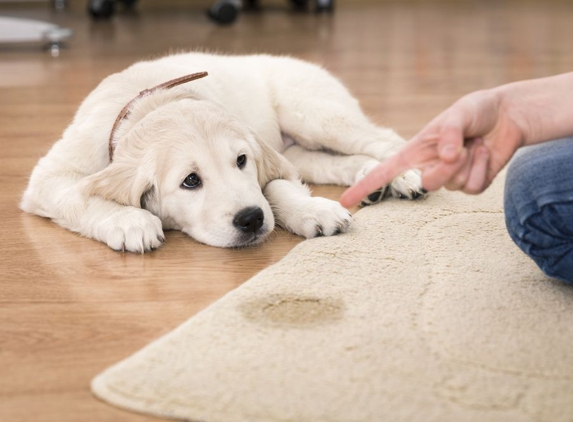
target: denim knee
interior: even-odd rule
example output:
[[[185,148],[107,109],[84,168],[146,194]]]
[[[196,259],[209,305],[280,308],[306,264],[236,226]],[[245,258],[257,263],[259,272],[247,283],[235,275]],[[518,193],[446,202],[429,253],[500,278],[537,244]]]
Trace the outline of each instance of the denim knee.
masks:
[[[525,148],[514,157],[507,172],[504,201],[506,225],[512,239],[547,275],[573,284],[573,137]]]

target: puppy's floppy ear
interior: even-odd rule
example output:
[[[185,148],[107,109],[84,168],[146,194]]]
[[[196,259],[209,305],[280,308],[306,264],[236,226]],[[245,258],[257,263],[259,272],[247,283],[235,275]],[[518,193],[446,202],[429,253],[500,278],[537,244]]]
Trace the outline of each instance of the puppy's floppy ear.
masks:
[[[99,172],[89,176],[85,179],[88,194],[100,196],[107,200],[113,201],[123,205],[133,206],[138,208],[142,208],[142,198],[147,191],[151,190],[154,186],[151,178],[144,174],[142,170],[135,166],[125,162],[114,162]]]
[[[255,158],[258,174],[258,180],[261,187],[264,187],[269,182],[276,179],[281,179],[294,180],[299,179],[298,173],[292,164],[283,156],[269,146],[263,141],[258,138],[254,131],[251,131],[255,144],[253,148],[255,152]]]

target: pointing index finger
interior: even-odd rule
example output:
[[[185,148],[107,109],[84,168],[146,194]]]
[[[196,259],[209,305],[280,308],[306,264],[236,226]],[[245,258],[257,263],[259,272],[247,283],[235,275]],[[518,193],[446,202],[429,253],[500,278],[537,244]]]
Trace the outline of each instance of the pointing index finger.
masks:
[[[406,148],[381,163],[356,184],[345,191],[341,197],[340,202],[344,207],[348,208],[359,203],[365,197],[376,190],[390,183],[394,178],[403,173],[411,167],[406,160],[407,149]]]

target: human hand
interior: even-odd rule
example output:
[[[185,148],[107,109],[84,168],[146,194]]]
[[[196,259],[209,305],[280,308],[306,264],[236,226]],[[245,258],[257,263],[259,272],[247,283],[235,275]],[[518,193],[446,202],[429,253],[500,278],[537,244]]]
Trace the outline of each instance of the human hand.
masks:
[[[351,207],[372,192],[389,183],[395,178],[407,170],[415,168],[422,172],[422,186],[429,191],[436,190],[443,186],[450,190],[460,190],[472,194],[480,193],[486,189],[500,170],[504,167],[516,150],[525,143],[523,131],[514,119],[515,110],[509,110],[502,100],[498,90],[477,91],[463,97],[427,125],[398,152],[383,162],[355,185],[348,189],[342,196],[340,201],[344,207]]]

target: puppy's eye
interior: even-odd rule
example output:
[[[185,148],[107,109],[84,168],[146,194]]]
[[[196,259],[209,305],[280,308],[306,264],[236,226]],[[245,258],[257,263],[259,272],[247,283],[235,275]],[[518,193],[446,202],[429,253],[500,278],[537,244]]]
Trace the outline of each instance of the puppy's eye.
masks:
[[[241,169],[246,165],[247,159],[246,155],[244,154],[242,154],[237,157],[237,166]]]
[[[202,182],[201,181],[200,177],[195,173],[190,173],[185,179],[182,184],[182,187],[190,189],[194,189],[200,186]]]

